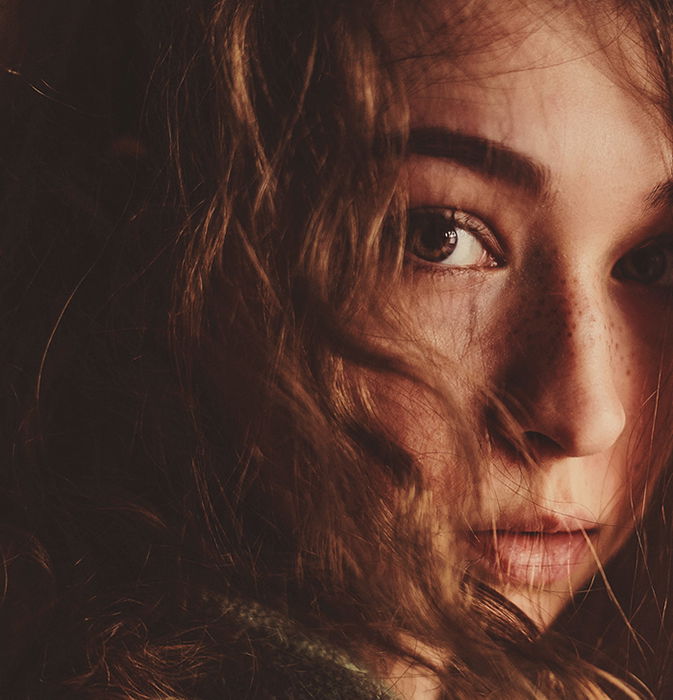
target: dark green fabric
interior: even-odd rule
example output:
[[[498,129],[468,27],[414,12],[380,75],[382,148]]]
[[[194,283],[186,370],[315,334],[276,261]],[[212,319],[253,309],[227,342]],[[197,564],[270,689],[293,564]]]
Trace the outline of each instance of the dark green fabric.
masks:
[[[224,675],[222,689],[225,698],[237,698],[255,700],[306,700],[313,699],[336,700],[394,700],[398,696],[372,679],[369,675],[350,660],[346,654],[304,631],[288,618],[255,603],[227,600],[211,601],[213,612],[233,631],[231,649],[224,653],[232,660]],[[241,664],[235,663],[237,655]]]

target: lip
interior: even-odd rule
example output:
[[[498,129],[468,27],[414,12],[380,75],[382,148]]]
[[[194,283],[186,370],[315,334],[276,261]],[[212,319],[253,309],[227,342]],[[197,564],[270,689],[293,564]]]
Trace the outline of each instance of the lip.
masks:
[[[497,523],[495,528],[472,530],[468,537],[469,544],[476,557],[472,564],[491,578],[504,583],[523,584],[542,587],[561,582],[576,582],[578,573],[585,569],[591,558],[591,550],[599,531],[598,524],[571,518],[562,519],[552,517],[541,520],[537,517],[534,523],[525,519],[518,522]]]

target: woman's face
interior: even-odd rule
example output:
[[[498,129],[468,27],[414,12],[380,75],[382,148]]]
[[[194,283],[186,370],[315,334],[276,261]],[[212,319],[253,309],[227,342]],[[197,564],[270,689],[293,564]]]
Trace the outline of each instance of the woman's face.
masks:
[[[667,370],[661,359],[671,351],[666,336],[673,284],[671,155],[662,120],[648,99],[647,61],[632,29],[622,31],[618,20],[596,22],[604,41],[581,29],[579,14],[549,10],[541,3],[492,3],[480,7],[487,32],[466,35],[445,7],[436,22],[451,20],[432,41],[467,45],[463,58],[450,60],[427,44],[433,58],[419,56],[403,61],[409,85],[412,127],[411,151],[405,171],[411,205],[405,279],[390,303],[411,327],[413,338],[442,360],[455,396],[484,439],[486,458],[479,475],[481,504],[459,533],[470,572],[500,591],[545,627],[625,540],[654,482],[649,457],[661,378]],[[437,410],[418,393],[398,386],[386,396],[391,424],[403,443],[417,455],[438,499],[450,506],[456,500],[454,465]],[[501,427],[494,407],[500,400],[522,428],[519,450]],[[522,457],[521,447],[536,459],[533,467]]]

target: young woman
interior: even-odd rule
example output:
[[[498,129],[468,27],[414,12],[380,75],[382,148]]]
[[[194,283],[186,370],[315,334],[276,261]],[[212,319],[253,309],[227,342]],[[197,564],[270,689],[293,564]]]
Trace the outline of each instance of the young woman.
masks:
[[[140,3],[73,1],[48,9],[26,1],[7,5],[4,91],[8,124],[3,135],[2,313],[4,346],[3,507],[2,698],[541,698],[670,697],[668,480],[673,243],[671,239],[671,11],[668,2],[495,1],[355,2],[236,0]]]

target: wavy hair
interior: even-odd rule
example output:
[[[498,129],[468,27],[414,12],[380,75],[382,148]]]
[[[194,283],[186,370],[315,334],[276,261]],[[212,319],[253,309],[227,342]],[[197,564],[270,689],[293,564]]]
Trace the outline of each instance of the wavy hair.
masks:
[[[255,600],[342,649],[381,677],[390,657],[421,667],[436,678],[446,697],[559,698],[638,697],[637,691],[600,668],[613,651],[601,637],[601,621],[584,631],[586,653],[569,642],[571,632],[541,635],[513,605],[463,576],[449,541],[439,552],[432,530],[437,510],[414,458],[391,435],[370,383],[392,377],[423,385],[442,401],[468,511],[480,452],[472,426],[428,369],[427,357],[384,351],[363,332],[364,316],[395,327],[383,301],[400,272],[405,243],[405,202],[399,178],[408,132],[408,110],[398,65],[380,28],[391,3],[246,0],[139,2],[73,0],[48,8],[24,1],[7,4],[4,32],[12,33],[2,78],[9,127],[2,136],[1,310],[3,346],[2,513],[3,591],[0,626],[13,645],[0,670],[2,697],[156,699],[222,696],[220,679],[242,674],[252,682],[258,660],[242,647],[230,620],[213,616],[209,599]],[[671,8],[667,2],[622,2],[618,9],[636,17],[659,65],[661,91],[669,100]],[[416,3],[395,3],[411,27],[425,20]],[[649,683],[665,688],[664,662]]]

